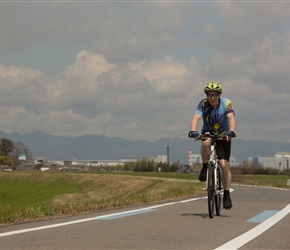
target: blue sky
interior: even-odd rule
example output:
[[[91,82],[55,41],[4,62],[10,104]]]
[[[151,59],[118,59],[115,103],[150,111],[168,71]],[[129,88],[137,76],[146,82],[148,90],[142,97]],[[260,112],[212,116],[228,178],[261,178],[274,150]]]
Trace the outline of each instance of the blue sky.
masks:
[[[37,44],[26,49],[16,49],[13,51],[9,51],[1,53],[0,63],[3,65],[12,66],[10,65],[21,67],[24,65],[32,68],[40,70],[47,74],[56,74],[67,67],[69,65],[74,63],[76,55],[82,48],[82,46],[71,46],[59,45],[41,44]]]
[[[103,134],[109,136],[118,136],[131,140],[144,139],[153,141],[163,137],[186,138],[190,127],[191,118],[198,103],[204,96],[203,89],[205,84],[210,81],[221,82],[224,90],[223,96],[231,99],[236,115],[238,137],[246,139],[260,139],[289,142],[290,125],[289,98],[290,86],[288,82],[290,78],[290,1],[0,1],[0,117],[1,131],[26,133],[38,130],[56,135],[69,136],[77,136],[87,134]]]

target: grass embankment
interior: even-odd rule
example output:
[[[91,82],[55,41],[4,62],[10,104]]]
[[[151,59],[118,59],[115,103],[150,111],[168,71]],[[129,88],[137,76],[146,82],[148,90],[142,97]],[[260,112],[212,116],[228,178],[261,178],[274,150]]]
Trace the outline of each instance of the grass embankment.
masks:
[[[143,176],[129,175],[97,174],[63,173],[23,172],[16,172],[8,173],[2,172],[0,175],[0,225],[11,223],[17,223],[50,218],[54,218],[107,209],[146,204],[199,195],[205,192],[203,190],[204,185],[196,182],[186,181],[186,179],[194,179],[193,175],[178,175],[184,180],[176,180],[165,178],[165,176],[156,174],[150,177],[160,177],[158,178],[147,178]],[[175,175],[169,175],[171,178]]]
[[[74,173],[56,173],[34,172],[0,172],[0,225],[46,219],[64,217],[84,213],[128,206],[132,206],[144,204],[148,204],[205,194],[203,190],[205,184],[197,181],[197,175],[164,173],[102,173],[96,174]],[[289,176],[253,175],[233,175],[232,179],[234,183],[252,185],[269,186],[283,188],[290,188],[286,184]]]
[[[258,186],[267,186],[281,188],[285,188],[290,189],[289,185],[288,187],[287,184],[287,179],[290,179],[290,177],[286,175],[232,175],[232,182],[238,184],[242,184]]]

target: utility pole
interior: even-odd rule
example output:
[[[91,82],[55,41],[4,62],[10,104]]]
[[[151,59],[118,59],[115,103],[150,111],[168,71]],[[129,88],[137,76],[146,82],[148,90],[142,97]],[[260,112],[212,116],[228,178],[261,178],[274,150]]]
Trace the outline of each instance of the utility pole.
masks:
[[[168,144],[166,148],[167,150],[167,164],[169,164],[169,146]]]

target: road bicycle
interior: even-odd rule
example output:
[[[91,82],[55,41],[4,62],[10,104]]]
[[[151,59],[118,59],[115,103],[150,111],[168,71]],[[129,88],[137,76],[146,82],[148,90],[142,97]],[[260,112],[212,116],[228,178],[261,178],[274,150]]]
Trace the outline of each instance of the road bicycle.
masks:
[[[209,133],[205,133],[204,135],[201,135],[194,141],[199,140],[206,140],[210,139],[211,141],[210,151],[210,155],[208,163],[206,184],[206,188],[208,197],[208,209],[209,217],[213,219],[214,211],[215,210],[217,216],[221,215],[220,214],[221,208],[221,195],[223,191],[223,189],[221,181],[221,170],[219,161],[217,151],[216,141],[221,140],[226,140],[226,136],[213,135]]]

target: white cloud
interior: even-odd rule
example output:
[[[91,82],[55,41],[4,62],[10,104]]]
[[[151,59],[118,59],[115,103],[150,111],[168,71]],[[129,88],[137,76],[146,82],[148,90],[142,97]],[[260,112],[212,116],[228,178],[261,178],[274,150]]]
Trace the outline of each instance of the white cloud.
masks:
[[[31,88],[24,93],[16,91],[19,86],[11,87],[11,79],[7,85],[10,89],[9,97],[13,95],[15,100],[23,100],[14,104],[19,107],[2,115],[10,117],[9,121],[15,120],[21,123],[20,130],[27,126],[27,130],[36,130],[40,122],[48,125],[42,127],[57,134],[62,133],[74,135],[73,128],[83,134],[89,131],[100,134],[102,128],[104,133],[109,133],[118,124],[125,127],[128,123],[137,130],[138,125],[144,130],[144,122],[151,113],[154,119],[158,119],[163,108],[169,105],[168,98],[174,98],[180,91],[184,91],[183,86],[187,84],[184,80],[184,75],[188,74],[188,68],[172,58],[166,58],[161,61],[130,63],[122,73],[116,66],[108,62],[105,57],[86,51],[80,51],[74,64],[70,66],[55,78],[44,78],[41,72],[13,67],[13,72],[9,66],[0,68],[3,83],[6,76],[13,73],[13,82],[19,82],[26,88],[32,80],[39,82],[38,88]],[[31,102],[40,102],[35,108],[31,108]],[[46,87],[42,91],[42,95],[38,97],[40,87]],[[130,130],[122,132],[130,137]],[[136,118],[144,112],[146,117]],[[25,94],[29,98],[20,98]],[[156,126],[155,122],[152,122],[152,127]]]
[[[204,97],[203,88],[208,81],[219,81],[223,86],[223,96],[232,100],[236,112],[238,136],[247,139],[270,139],[290,142],[285,135],[289,133],[290,127],[288,110],[290,86],[288,82],[290,78],[289,66],[290,38],[290,4],[226,2],[217,1],[213,3],[171,3],[167,2],[145,3],[69,3],[60,2],[36,4],[1,3],[0,14],[3,21],[0,31],[0,51],[13,65],[8,65],[2,60],[0,66],[0,113],[1,131],[17,131],[23,133],[39,130],[53,134],[72,136],[92,133],[119,136],[130,139],[141,139],[156,140],[163,136],[186,137],[194,111],[200,99]],[[48,69],[32,67],[32,58],[37,58],[37,51],[32,48],[40,45],[46,48],[62,46],[82,48],[74,56],[75,62],[67,61],[67,66],[55,74],[48,74]],[[29,48],[32,54],[27,57],[27,62],[20,67],[16,55]],[[53,64],[57,64],[63,54],[47,58]]]
[[[64,74],[65,78],[72,79],[79,79],[84,80],[84,83],[90,82],[94,82],[97,77],[109,71],[114,68],[114,65],[107,62],[105,56],[99,55],[94,54],[83,50],[78,53],[75,64],[70,66],[65,70]]]
[[[146,65],[144,61],[136,63],[130,63],[129,66],[133,73],[139,75],[139,81],[143,81],[146,80],[159,95],[167,95],[173,96],[180,92],[184,91],[184,85],[188,85],[185,81],[186,78],[190,73],[186,66],[180,62],[176,61],[171,57],[167,57],[163,60],[157,61],[155,60]]]
[[[28,106],[33,109],[37,109],[37,106],[43,101],[41,100],[45,94],[45,86],[41,83],[43,78],[43,74],[38,70],[34,70],[28,67],[12,67],[14,66],[6,67],[0,64],[0,82],[1,86],[0,99],[0,104],[6,108],[11,107],[21,106],[21,102],[26,102]]]

